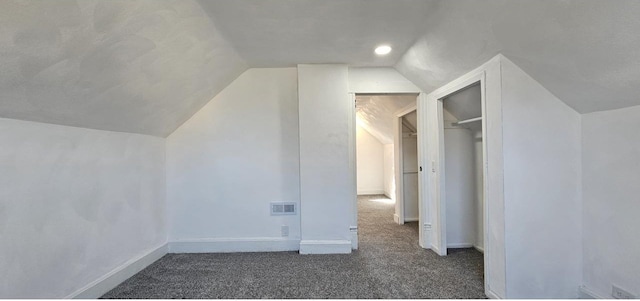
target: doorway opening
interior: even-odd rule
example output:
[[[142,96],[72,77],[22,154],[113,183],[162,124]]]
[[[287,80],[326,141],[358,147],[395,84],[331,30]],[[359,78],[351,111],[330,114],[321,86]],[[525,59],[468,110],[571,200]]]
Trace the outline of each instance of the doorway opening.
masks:
[[[417,122],[416,103],[418,94],[355,94],[356,179],[357,185],[357,210],[359,245],[368,241],[384,242],[383,236],[389,238],[407,236],[417,243],[419,239],[418,230],[418,207],[419,202],[418,181]],[[402,226],[406,222],[410,224]]]

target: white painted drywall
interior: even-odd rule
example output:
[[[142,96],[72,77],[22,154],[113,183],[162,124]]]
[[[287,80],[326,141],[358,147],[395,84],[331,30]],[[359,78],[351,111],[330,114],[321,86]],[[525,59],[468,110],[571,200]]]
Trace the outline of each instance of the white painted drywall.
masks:
[[[640,227],[640,203],[638,199],[640,188],[638,181],[640,175],[640,106],[628,108],[582,115],[582,143],[583,155],[582,159],[583,199],[583,234],[584,260],[583,282],[586,287],[600,296],[611,299],[612,285],[617,285],[640,298],[640,236],[637,231]]]
[[[506,268],[507,298],[575,298],[582,278],[581,183],[581,116],[561,101],[505,57],[502,61],[502,95],[504,174]]]
[[[356,128],[357,172],[357,195],[373,195],[385,193],[384,184],[384,155],[383,144],[379,141],[361,126],[359,124]]]
[[[389,67],[349,67],[349,92],[358,93],[419,93],[422,91],[418,87],[393,68]]]
[[[352,181],[353,173],[350,167],[350,156],[349,147],[351,131],[355,131],[349,124],[354,105],[348,95],[348,71],[346,65],[298,65],[299,123],[300,145],[300,180],[302,245],[304,241],[325,243],[332,246],[337,245],[345,246],[345,242],[349,243],[348,248],[338,247],[332,251],[320,248],[318,250],[324,252],[334,252],[338,253],[351,251],[349,226],[355,225],[355,192]],[[302,250],[301,244],[301,252],[315,252],[312,250]]]
[[[215,243],[227,239],[239,239],[253,243],[255,247],[241,250],[261,251],[273,249],[258,242],[267,240],[277,244],[281,238],[281,225],[289,226],[289,239],[300,240],[300,215],[270,216],[270,202],[299,202],[299,182],[297,76],[295,68],[275,69],[249,69],[214,98],[207,105],[167,138],[167,193],[170,229],[169,242]],[[200,251],[217,251],[206,246]]]
[[[384,186],[384,192],[386,196],[394,200],[395,200],[395,184],[394,161],[394,148],[393,144],[385,144],[383,147],[383,168],[384,172],[383,176]]]
[[[144,135],[102,131],[0,118],[0,232],[0,298],[65,298],[134,258],[144,255],[166,243],[164,162],[165,158],[164,139]]]
[[[463,127],[454,128],[445,126],[444,132],[445,154],[445,178],[446,192],[445,190],[447,246],[452,248],[459,247],[469,247],[474,245],[476,240],[476,207],[475,200],[476,194],[474,166],[474,148],[471,131]]]

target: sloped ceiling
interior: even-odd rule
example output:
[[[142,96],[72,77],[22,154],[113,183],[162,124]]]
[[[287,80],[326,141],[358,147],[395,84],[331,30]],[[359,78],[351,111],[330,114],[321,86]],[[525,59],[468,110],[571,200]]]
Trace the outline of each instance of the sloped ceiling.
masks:
[[[367,130],[371,134],[384,144],[389,144],[393,143],[393,136],[395,115],[397,111],[411,104],[416,102],[417,95],[356,95],[356,115],[358,124]]]
[[[640,1],[634,0],[484,0],[233,0],[2,0],[0,6],[0,117],[117,131],[167,136],[248,67],[283,67],[303,63],[344,63],[353,66],[393,66],[422,89],[429,92],[481,64],[500,52],[506,55],[558,97],[580,113],[640,105],[640,17]],[[376,57],[371,50],[382,42],[392,45],[394,50],[388,57]]]
[[[300,63],[345,63],[354,66],[392,66],[424,31],[427,12],[432,1],[416,0],[244,0],[239,1],[219,0],[200,0],[201,5],[211,16],[214,23],[237,49],[241,55],[253,67],[275,67],[294,66]],[[387,57],[377,57],[373,52],[373,48],[382,43],[393,45],[393,51]]]
[[[17,1],[2,0],[0,6],[0,117],[4,117],[98,129],[166,136],[172,132],[247,68],[246,64],[219,32],[197,2],[186,0],[149,0],[97,1],[93,0]]]
[[[457,1],[434,1],[427,14],[423,35],[404,55],[394,67],[426,92],[430,92],[478,66],[497,54],[502,53],[528,73],[559,98],[577,111],[582,113],[640,105],[640,17],[640,1],[632,0],[607,1],[591,0],[559,0],[555,1],[511,0],[455,0]]]

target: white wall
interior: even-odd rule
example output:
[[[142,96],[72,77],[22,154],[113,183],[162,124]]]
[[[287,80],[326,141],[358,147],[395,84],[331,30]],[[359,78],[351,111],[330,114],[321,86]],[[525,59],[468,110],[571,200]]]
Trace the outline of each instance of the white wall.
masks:
[[[502,93],[504,176],[506,266],[507,286],[507,298],[577,298],[577,289],[582,279],[581,204],[581,116],[553,95],[509,60],[502,59]]]
[[[350,147],[355,124],[351,119],[354,115],[354,105],[348,94],[348,68],[344,65],[298,65],[300,156],[301,223],[302,239],[300,246],[300,253],[346,253],[351,251],[351,233],[349,228],[356,225],[355,183],[352,156]]]
[[[383,147],[383,168],[384,194],[391,199],[395,200],[395,184],[394,161],[394,148],[393,144],[384,144]]]
[[[167,138],[167,191],[170,227],[169,237],[171,252],[262,251],[297,249],[300,236],[300,215],[270,216],[270,202],[300,202],[299,179],[297,74],[295,68],[277,69],[249,69],[214,98],[201,110]],[[281,237],[282,225],[289,226],[289,237]]]
[[[640,228],[640,186],[638,182],[640,176],[640,106],[623,109],[586,114],[582,116],[583,182],[583,231],[584,263],[583,280],[586,287],[601,297],[612,298],[612,285],[617,285],[640,298],[640,236],[637,232]]]
[[[150,136],[78,128],[0,118],[0,223],[0,298],[61,298],[72,295],[91,282],[96,280],[132,259],[144,255],[166,243],[164,162],[165,158],[164,139]]]
[[[385,193],[384,178],[384,153],[383,144],[359,124],[356,129],[357,171],[357,195],[373,195]]]
[[[421,90],[397,71],[393,68],[387,67],[352,67],[348,69],[349,92],[360,93],[420,93]]]
[[[463,128],[451,128],[445,127],[444,132],[445,153],[446,217],[447,247],[451,248],[462,247],[470,247],[474,245],[476,240],[476,205],[474,202],[476,194],[474,167],[474,150],[471,130]]]

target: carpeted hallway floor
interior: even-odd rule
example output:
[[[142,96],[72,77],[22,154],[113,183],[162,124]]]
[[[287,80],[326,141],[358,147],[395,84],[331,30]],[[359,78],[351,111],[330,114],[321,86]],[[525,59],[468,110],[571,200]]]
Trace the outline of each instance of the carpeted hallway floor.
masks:
[[[440,257],[431,251],[419,248],[417,223],[398,225],[393,222],[393,205],[378,201],[385,196],[358,196],[359,216],[359,250],[349,255],[301,255],[296,252],[203,254],[169,254],[107,293],[102,298],[327,298],[485,298],[483,283],[483,255],[474,249],[453,249],[447,257]]]

